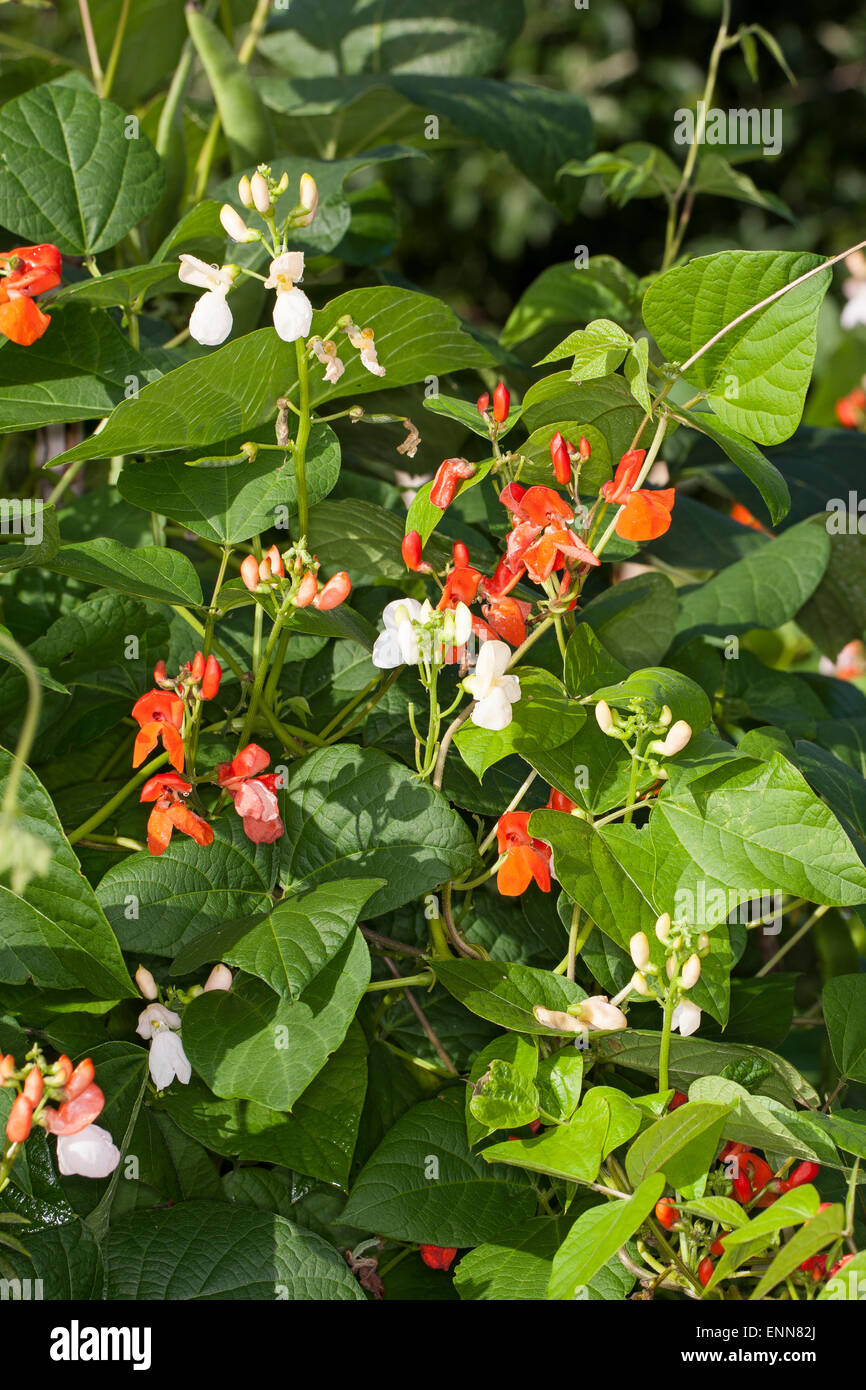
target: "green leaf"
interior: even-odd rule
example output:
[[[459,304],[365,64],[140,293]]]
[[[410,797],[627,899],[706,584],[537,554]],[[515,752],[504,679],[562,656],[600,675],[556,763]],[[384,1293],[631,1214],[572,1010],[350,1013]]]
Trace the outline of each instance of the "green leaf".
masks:
[[[473,433],[485,439],[489,439],[489,427],[480,413],[475,402],[447,396],[437,393],[423,398],[423,407],[432,413],[457,422]],[[507,420],[499,425],[497,436],[500,440],[517,423],[521,416],[521,407],[511,402]]]
[[[685,374],[687,383],[703,393],[719,419],[738,433],[765,444],[778,443],[790,437],[800,420],[815,353],[817,316],[832,275],[826,269],[743,320],[703,354]],[[763,251],[724,251],[667,271],[651,284],[643,303],[644,320],[666,357],[682,364],[728,324],[805,273],[822,264],[822,258],[808,253]]]
[[[557,1011],[566,1011],[570,1005],[586,998],[585,992],[576,984],[550,972],[516,964],[505,965],[493,961],[437,960],[433,964],[438,981],[471,1012],[500,1026],[531,1034],[550,1035],[558,1032],[538,1022],[533,1012],[535,1005]]]
[[[631,1182],[636,1186],[653,1173],[663,1173],[669,1185],[680,1191],[695,1184],[705,1176],[717,1153],[726,1117],[730,1112],[729,1106],[708,1102],[690,1101],[651,1125],[633,1143],[626,1156],[626,1171]]]
[[[734,1249],[766,1235],[808,1221],[817,1214],[820,1200],[817,1190],[808,1183],[775,1198],[772,1206],[763,1211],[756,1212],[748,1224],[733,1231],[725,1239],[725,1250]]]
[[[653,394],[648,383],[647,375],[649,364],[649,339],[640,337],[633,345],[627,355],[623,370],[624,375],[629,384],[632,394],[647,413],[651,413]]]
[[[498,1162],[572,1182],[593,1182],[597,1177],[602,1159],[604,1142],[610,1120],[610,1109],[603,1100],[584,1113],[584,1106],[572,1120],[529,1139],[520,1138],[492,1145],[481,1152],[483,1157],[489,1164]]]
[[[625,580],[600,593],[582,609],[579,622],[589,624],[604,647],[614,659],[630,669],[653,666],[662,660],[674,637],[677,625],[677,591],[668,576],[650,571]]]
[[[483,1076],[475,1083],[468,1107],[473,1117],[487,1129],[497,1129],[509,1127],[520,1127],[537,1118],[539,1106],[538,1092],[532,1080],[516,1066],[503,1059],[494,1058]]]
[[[414,1107],[391,1129],[362,1170],[342,1214],[343,1223],[396,1240],[457,1246],[474,1245],[495,1239],[517,1221],[529,1219],[535,1212],[535,1193],[528,1181],[500,1166],[486,1164],[482,1156],[469,1150],[460,1106],[445,1096]]]
[[[570,334],[537,365],[542,365],[571,356],[574,360],[570,375],[573,380],[590,379],[605,376],[616,371],[633,342],[632,336],[611,320],[603,318],[591,321],[585,329],[578,329]]]
[[[244,834],[241,819],[232,811],[213,821],[214,839],[210,846],[199,846],[186,836],[175,836],[162,856],[155,857],[143,850],[110,867],[100,882],[96,895],[125,950],[173,957],[188,943],[229,922],[247,920],[270,913],[273,905],[270,895],[275,876],[278,851],[274,845],[254,845]]]
[[[201,994],[188,1005],[183,1016],[184,1047],[194,1068],[219,1097],[252,1100],[272,1110],[289,1110],[343,1040],[370,976],[369,952],[361,934],[356,928],[347,942],[315,977],[296,1001],[282,999],[261,981],[245,977],[228,991],[216,990]]]
[[[496,1125],[484,1123],[475,1117],[472,1107],[475,1086],[488,1074],[494,1061],[505,1061],[512,1072],[517,1072],[525,1082],[533,1083],[539,1063],[537,1047],[534,1040],[515,1033],[502,1033],[497,1036],[475,1056],[470,1069],[466,1094],[465,1117],[467,1136],[470,1145],[474,1146],[484,1139]],[[536,1108],[530,1119],[535,1118],[538,1112],[536,1095]]]
[[[253,430],[276,417],[276,399],[291,391],[297,380],[296,345],[282,341],[270,327],[254,331],[182,366],[142,389],[136,398],[121,403],[101,432],[53,460],[53,464],[124,454],[186,450],[191,455],[220,441],[246,440]],[[464,331],[453,312],[434,298],[398,288],[380,287],[347,292],[314,314],[311,333],[327,334],[341,315],[350,314],[359,325],[374,329],[379,360],[386,368],[385,383],[388,389],[465,368],[489,365],[490,355]],[[352,397],[382,388],[379,380],[361,366],[358,354],[345,352],[346,371],[337,390],[325,384],[316,371],[312,372],[311,395],[314,406],[336,395]]]
[[[107,1299],[128,1301],[225,1300],[360,1301],[365,1298],[342,1255],[322,1238],[289,1222],[286,1218],[241,1205],[197,1201],[183,1203],[169,1209],[132,1212],[113,1223],[106,1247]]]
[[[860,1252],[851,1258],[837,1274],[829,1278],[817,1294],[818,1301],[860,1301],[863,1295],[864,1285],[864,1274],[866,1274],[866,1252]]]
[[[82,988],[99,999],[117,999],[135,996],[117,941],[89,883],[82,875],[78,860],[64,834],[49,794],[29,768],[24,767],[18,789],[17,832],[37,839],[51,852],[48,867],[33,877],[21,894],[12,890],[5,873],[0,888],[0,915],[3,925],[0,947],[0,980],[18,985],[28,980],[46,989]],[[0,748],[0,801],[6,790],[12,764],[12,755]]]
[[[3,371],[0,386],[0,433],[15,432],[57,423],[91,420],[109,414],[130,389],[136,390],[159,375],[143,355],[134,350],[108,314],[75,305],[63,310],[52,311],[50,331],[28,348],[6,341],[3,351]],[[45,466],[54,467],[54,458]]]
[[[553,781],[557,772],[567,776],[574,765],[570,755],[571,741],[581,730],[586,720],[586,711],[571,697],[556,677],[541,669],[520,667],[521,698],[512,708],[512,719],[506,729],[496,732],[483,729],[469,722],[458,731],[455,741],[463,759],[480,780],[491,766],[516,752],[545,777],[550,773]]]
[[[659,1174],[653,1174],[642,1183],[628,1200],[615,1200],[592,1208],[579,1217],[554,1258],[548,1293],[550,1300],[572,1300],[592,1277],[641,1227],[664,1191],[664,1178]]]
[[[802,1262],[826,1247],[841,1235],[845,1228],[845,1210],[840,1204],[833,1204],[813,1218],[787,1242],[778,1253],[752,1293],[751,1301],[762,1299],[779,1283],[798,1268]]]
[[[583,1053],[578,1049],[564,1048],[548,1057],[540,1060],[535,1078],[540,1107],[547,1115],[559,1122],[568,1121],[576,1109],[580,1098],[584,1068]]]
[[[617,683],[628,675],[626,668],[608,653],[589,624],[579,624],[567,642],[564,669],[564,679],[566,687],[573,696],[582,697],[590,694],[601,686]]]
[[[681,1038],[675,1036],[671,1038],[670,1083],[687,1092],[698,1076],[718,1077],[720,1071],[730,1062],[766,1062],[770,1069],[757,1088],[762,1093],[789,1104],[792,1098],[812,1108],[817,1108],[820,1098],[812,1086],[785,1060],[761,1048],[703,1040],[696,1037]],[[619,1032],[597,1036],[594,1040],[594,1049],[600,1060],[657,1077],[660,1033],[628,1029]]]
[[[512,347],[541,333],[548,334],[554,326],[561,324],[586,323],[597,317],[613,318],[620,323],[631,323],[636,317],[638,305],[638,277],[611,256],[592,256],[583,266],[570,262],[551,266],[544,270],[522,295],[507,320],[500,339],[505,347]]]
[[[553,1256],[563,1240],[567,1224],[563,1218],[534,1217],[518,1226],[503,1232],[495,1242],[480,1245],[462,1257],[454,1272],[454,1285],[462,1299],[490,1301],[545,1300]]]
[[[756,1148],[765,1149],[806,1160],[839,1167],[838,1155],[824,1128],[823,1116],[793,1111],[772,1097],[754,1095],[726,1075],[705,1075],[694,1082],[689,1091],[691,1099],[717,1102],[728,1106],[731,1112],[724,1123],[725,1138]]]
[[[678,626],[678,646],[700,632],[723,636],[746,631],[752,627],[775,628],[795,617],[817,588],[830,560],[830,539],[824,529],[807,522],[790,528],[782,535],[729,566],[707,582],[690,590],[681,598]]]
[[[750,177],[716,152],[701,152],[693,186],[698,193],[731,198],[763,209],[790,222],[796,222],[795,218],[785,203],[774,194],[758,188]]]
[[[174,460],[160,459],[125,466],[117,485],[122,497],[145,510],[168,516],[181,526],[214,543],[237,544],[276,525],[284,528],[297,514],[297,483],[291,453],[284,459],[264,451],[254,460],[227,467],[191,468]],[[335,486],[340,470],[340,446],[333,432],[327,425],[313,425],[305,464],[309,505],[322,500]]]
[[[0,147],[4,151],[0,172],[0,223],[33,243],[52,242],[67,256],[95,255],[114,246],[155,207],[163,191],[164,177],[161,161],[145,136],[130,134],[129,118],[119,107],[81,87],[46,84],[20,95],[0,108]]]
[[[273,1110],[251,1101],[216,1098],[194,1074],[188,1086],[176,1086],[157,1101],[184,1132],[224,1157],[272,1163],[326,1182],[347,1186],[367,1084],[366,1044],[360,1025],[352,1023],[343,1042],[296,1101],[291,1114]]]
[[[866,1081],[866,975],[842,975],[828,980],[823,991],[823,1010],[833,1056],[842,1075],[856,1081]]]
[[[283,898],[265,920],[255,925],[245,922],[234,923],[192,941],[177,958],[172,967],[172,975],[187,975],[210,961],[219,959],[263,980],[281,997],[295,999],[344,945],[371,893],[385,885],[383,880],[348,879],[322,885],[298,896]]]
[[[643,423],[644,413],[633,397],[626,382],[617,375],[602,378],[583,384],[574,383],[566,372],[546,376],[533,385],[524,395],[522,423],[530,433],[545,425],[565,420],[577,421],[582,425],[595,425],[606,437],[612,458],[619,459],[631,446],[631,442]]]
[[[162,603],[198,606],[202,603],[200,581],[187,555],[166,548],[147,546],[132,549],[108,538],[98,539],[62,546],[49,563],[50,570],[76,580]]]
[[[281,880],[288,892],[336,879],[381,877],[387,885],[375,893],[367,908],[371,918],[435,889],[446,880],[463,878],[477,862],[474,842],[460,816],[451,809],[444,797],[380,751],[343,745],[316,751],[295,768],[281,797],[286,834],[279,843],[281,855]]]
[[[768,509],[773,524],[778,523],[790,508],[791,500],[788,486],[783,475],[750,440],[730,427],[727,423],[707,411],[688,411],[678,406],[676,414],[716,443],[736,466],[757,488]]]
[[[678,787],[661,798],[652,813],[650,826],[656,861],[656,900],[673,904],[678,892],[691,893],[693,904],[700,900],[705,904],[704,923],[723,921],[738,901],[780,890],[820,904],[851,905],[866,901],[866,873],[857,852],[832,813],[815,795],[797,769],[777,752],[765,764],[741,766],[734,761]]]
[[[696,682],[675,669],[657,667],[634,671],[615,685],[596,687],[592,694],[594,702],[603,699],[616,708],[630,710],[634,700],[648,700],[660,711],[667,704],[676,719],[685,719],[691,726],[694,733],[699,733],[709,724],[711,715],[710,703],[705,693]]]

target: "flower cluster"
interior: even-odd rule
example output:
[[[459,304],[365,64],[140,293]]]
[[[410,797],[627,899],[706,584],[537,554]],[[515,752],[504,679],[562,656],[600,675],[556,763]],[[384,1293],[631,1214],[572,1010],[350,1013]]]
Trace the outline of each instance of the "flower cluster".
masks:
[[[184,1050],[181,1035],[181,1016],[168,1004],[176,1004],[181,1008],[199,994],[216,990],[227,991],[232,987],[232,972],[223,964],[217,964],[211,971],[203,986],[195,986],[185,992],[170,988],[164,996],[167,1002],[162,1002],[163,993],[152,974],[146,967],[139,965],[134,979],[147,1005],[139,1016],[136,1031],[138,1035],[150,1043],[148,1065],[150,1076],[158,1091],[163,1091],[176,1079],[182,1084],[188,1084],[191,1077],[191,1066]]]
[[[497,844],[500,857],[497,874],[497,889],[502,896],[520,896],[533,880],[542,892],[549,892],[551,884],[551,849],[546,843],[530,836],[528,826],[531,812],[511,811],[504,814],[498,819],[496,829]],[[552,787],[546,808],[570,814],[575,809],[574,802]]]
[[[702,961],[710,952],[710,939],[706,931],[698,931],[686,925],[673,926],[669,912],[659,915],[655,925],[655,937],[665,947],[667,986],[663,985],[658,967],[651,961],[650,945],[646,932],[638,931],[630,938],[629,951],[637,970],[622,993],[624,997],[632,991],[643,997],[654,997],[666,1007],[671,1008],[671,1029],[686,1037],[697,1031],[701,1022],[701,1010],[689,999],[684,997],[697,983],[701,975]]]
[[[100,1178],[110,1175],[119,1162],[120,1154],[108,1132],[94,1123],[104,1108],[105,1100],[102,1090],[95,1083],[95,1067],[89,1056],[75,1066],[65,1054],[49,1065],[37,1044],[27,1053],[24,1066],[19,1069],[12,1054],[0,1057],[0,1088],[14,1091],[15,1095],[6,1125],[6,1144],[0,1169],[0,1192],[7,1185],[11,1168],[20,1146],[26,1142],[35,1125],[57,1137],[57,1160],[61,1174]]]
[[[310,556],[301,546],[293,547],[282,554],[274,543],[259,561],[252,553],[244,557],[240,567],[242,581],[249,591],[255,593],[271,592],[281,608],[304,608],[311,605],[319,611],[328,611],[343,603],[351,591],[351,579],[344,570],[336,574],[320,588],[318,580],[319,562],[315,556]]]
[[[44,334],[50,322],[50,316],[44,313],[34,302],[35,297],[58,286],[61,279],[61,253],[53,243],[31,246],[17,247],[7,252],[0,252],[0,334],[19,345],[30,346]]]

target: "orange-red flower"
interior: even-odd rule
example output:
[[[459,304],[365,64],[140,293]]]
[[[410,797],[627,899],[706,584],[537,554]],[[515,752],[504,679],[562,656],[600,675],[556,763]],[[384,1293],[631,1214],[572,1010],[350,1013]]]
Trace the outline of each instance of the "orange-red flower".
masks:
[[[279,805],[276,794],[282,780],[279,774],[262,775],[270,760],[266,751],[257,744],[248,744],[230,763],[222,764],[217,769],[218,783],[232,798],[237,813],[241,816],[245,833],[253,843],[272,843],[283,835],[285,828],[279,814]]]
[[[169,845],[174,828],[187,835],[200,845],[209,845],[213,839],[213,828],[202,818],[188,808],[182,799],[192,791],[193,786],[175,773],[162,773],[154,776],[146,782],[140,795],[140,802],[154,802],[147,826],[147,841],[150,854],[160,856]]]
[[[535,582],[543,583],[553,571],[561,568],[567,558],[589,565],[598,565],[600,561],[578,536],[567,527],[574,518],[573,510],[563,498],[552,489],[537,484],[525,491],[512,483],[500,493],[500,500],[514,515],[515,523],[508,539],[505,559],[508,568],[519,576],[524,569]]]
[[[866,391],[860,388],[856,388],[840,399],[835,403],[835,412],[840,424],[847,428],[856,429],[862,427],[866,421]]]
[[[458,602],[469,604],[474,602],[482,576],[478,570],[468,565],[456,566],[447,575],[444,587],[437,608],[443,610],[455,607]]]
[[[99,1086],[91,1084],[74,1099],[63,1102],[57,1109],[47,1108],[44,1113],[44,1127],[50,1133],[67,1136],[79,1133],[95,1120],[104,1107],[104,1096]]]
[[[132,715],[141,728],[135,740],[133,755],[133,767],[138,767],[153,750],[161,739],[170,761],[179,773],[184,770],[184,747],[180,732],[183,723],[184,707],[183,701],[174,692],[154,690],[139,698],[132,710]]]
[[[51,318],[42,312],[33,301],[33,297],[60,284],[61,257],[58,248],[50,243],[36,246],[20,247],[0,254],[0,333],[20,345],[29,346],[45,333]]]
[[[497,822],[497,842],[500,855],[506,856],[497,873],[497,888],[501,895],[508,896],[517,896],[523,893],[533,879],[543,892],[550,892],[550,869],[551,849],[544,842],[531,838],[528,832],[529,812],[515,812],[505,813]]]
[[[623,507],[616,521],[616,532],[621,538],[637,542],[655,539],[664,534],[670,527],[672,510],[675,499],[675,490],[633,489],[645,459],[646,450],[631,450],[622,456],[613,480],[602,485],[602,495],[609,504]]]
[[[481,607],[485,619],[498,637],[515,647],[519,646],[526,640],[526,620],[531,610],[531,604],[509,597],[496,598]]]
[[[554,788],[551,788],[549,798],[545,808],[562,812],[569,813],[576,808],[576,804],[572,801],[564,794]]]
[[[457,1254],[457,1247],[440,1247],[433,1245],[420,1244],[419,1252],[423,1262],[432,1269],[441,1270],[448,1270]]]

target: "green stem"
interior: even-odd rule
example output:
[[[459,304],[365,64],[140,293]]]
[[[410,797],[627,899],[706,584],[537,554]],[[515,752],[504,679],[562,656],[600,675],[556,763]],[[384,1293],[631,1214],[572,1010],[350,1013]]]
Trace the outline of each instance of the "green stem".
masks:
[[[107,66],[105,72],[101,95],[105,98],[109,97],[114,81],[124,38],[130,9],[130,0],[122,0],[122,5]]]
[[[668,1075],[671,1037],[671,1026],[673,1013],[675,1005],[675,994],[673,990],[669,989],[664,1005],[663,1024],[659,1055],[659,1090],[663,1092],[669,1089]]]
[[[756,973],[755,979],[768,974],[777,963],[786,956],[789,951],[805,936],[812,927],[829,909],[829,905],[824,905],[816,908],[807,920],[769,960]]]
[[[74,844],[94,831],[117,809],[160,767],[168,761],[168,754],[164,752],[149,761],[147,765],[139,770],[108,802],[78,827],[66,834],[70,843]]]
[[[388,991],[407,988],[413,986],[428,986],[434,982],[435,977],[432,971],[424,971],[415,975],[380,981],[371,982],[363,992],[368,993],[380,991]]]
[[[102,90],[104,78],[90,15],[88,0],[78,0],[81,23],[90,64],[93,83],[98,95],[104,95]]]
[[[246,745],[257,714],[266,676],[286,616],[281,609],[276,615],[263,657],[259,663],[255,676],[248,707],[238,743],[238,752]]]
[[[41,709],[42,693],[37,670],[28,652],[9,635],[0,629],[0,649],[10,654],[23,671],[27,683],[29,699],[25,710],[21,729],[7,780],[2,809],[3,818],[11,820],[16,815],[18,790],[23,769],[27,763],[37,731]]]
[[[301,544],[305,542],[309,525],[309,515],[305,468],[306,462],[306,448],[311,427],[310,412],[310,392],[308,366],[304,341],[299,338],[296,342],[296,350],[299,384],[299,422],[292,455],[296,479],[298,514],[298,539]]]
[[[206,663],[211,653],[213,641],[215,623],[218,611],[217,602],[231,552],[231,546],[224,546],[221,561],[213,591],[212,597],[205,624],[202,654]],[[193,715],[189,744],[188,766],[194,773],[202,712],[204,701],[198,700]]]

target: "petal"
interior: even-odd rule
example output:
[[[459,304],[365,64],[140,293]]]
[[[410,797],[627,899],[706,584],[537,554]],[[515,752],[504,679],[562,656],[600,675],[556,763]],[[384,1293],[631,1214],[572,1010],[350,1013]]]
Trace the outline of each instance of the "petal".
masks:
[[[283,341],[292,342],[308,336],[311,327],[313,311],[311,302],[303,291],[296,287],[288,291],[278,292],[273,311],[273,321],[277,334]]]
[[[529,846],[515,846],[507,852],[506,857],[497,874],[497,889],[502,896],[518,896],[526,890],[532,880],[533,874],[532,851]]]
[[[174,726],[165,722],[157,726],[160,731],[164,747],[169,756],[169,760],[178,772],[183,772],[185,757],[183,740],[180,734]]]
[[[273,843],[284,834],[285,828],[281,819],[278,815],[276,818],[267,820],[250,817],[244,817],[243,822],[244,832],[253,843]]]
[[[175,803],[167,813],[173,825],[200,845],[205,846],[211,844],[214,838],[212,827],[202,818],[181,803]]]
[[[144,724],[137,735],[134,742],[132,766],[137,769],[150,753],[155,748],[162,730],[165,726],[161,723],[153,722]]]
[[[228,305],[225,292],[212,289],[200,297],[193,310],[189,322],[189,331],[192,338],[203,346],[216,346],[224,342],[230,334],[233,324],[232,312]]]
[[[71,1136],[59,1136],[57,1143],[57,1159],[60,1172],[65,1176],[76,1175],[98,1179],[109,1176],[120,1162],[120,1153],[109,1132],[92,1123],[78,1134]]]
[[[167,811],[155,806],[151,812],[147,825],[147,845],[151,855],[158,856],[162,854],[169,844],[173,829],[173,823]]]
[[[478,727],[497,732],[502,730],[510,724],[512,719],[511,704],[501,689],[497,686],[487,696],[477,703],[473,709],[470,717],[473,723]]]
[[[403,660],[396,634],[392,629],[380,634],[375,641],[371,657],[372,664],[379,669],[392,669],[403,664]]]
[[[616,532],[621,538],[637,542],[657,539],[669,529],[671,522],[671,512],[675,497],[675,490],[671,489],[655,492],[643,489],[630,495],[624,509],[619,515],[616,525]]]
[[[0,333],[17,344],[23,346],[30,346],[43,335],[50,323],[50,316],[44,314],[32,300],[24,295],[11,299],[0,305]]]

